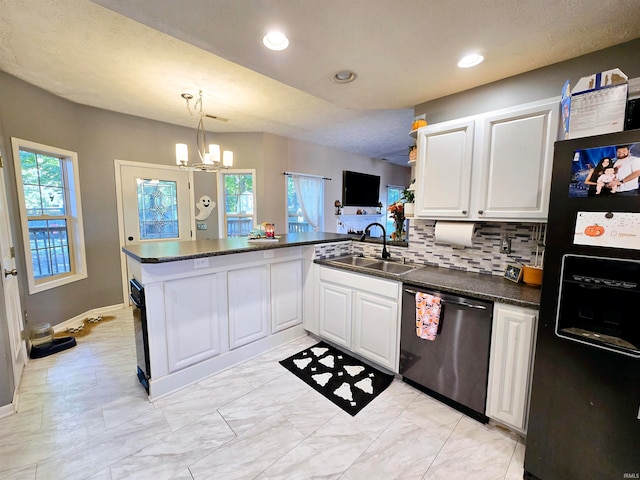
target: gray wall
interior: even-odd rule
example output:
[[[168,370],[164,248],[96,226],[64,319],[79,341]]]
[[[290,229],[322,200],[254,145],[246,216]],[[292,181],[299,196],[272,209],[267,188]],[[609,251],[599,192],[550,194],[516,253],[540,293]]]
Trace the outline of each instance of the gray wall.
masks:
[[[573,86],[581,77],[613,68],[620,68],[630,79],[640,77],[640,38],[630,42],[569,60],[459,93],[420,104],[415,107],[415,115],[426,114],[427,123],[431,124],[552,97],[560,96],[563,85],[567,78]]]
[[[195,144],[195,130],[72,103],[41,90],[0,71],[0,117],[6,173],[12,227],[19,271],[25,271],[10,137],[16,137],[77,152],[81,186],[88,278],[74,283],[28,296],[26,277],[20,276],[23,307],[28,315],[27,329],[44,321],[55,325],[95,308],[122,303],[122,294],[114,167],[114,159],[169,165],[175,165],[175,143],[182,142],[191,145]],[[286,227],[286,199],[284,171],[288,169],[335,177],[334,185],[342,182],[335,172],[347,166],[372,172],[380,172],[384,179],[393,170],[395,176],[409,178],[409,169],[396,166],[389,167],[387,163],[321,146],[260,133],[213,134],[223,149],[234,150],[234,168],[256,168],[258,221],[274,221],[282,232]],[[215,175],[195,172],[194,193],[196,201],[205,193],[215,199]],[[217,238],[217,206],[208,221],[209,229],[197,233],[199,238]],[[327,202],[331,207],[327,211],[332,214],[334,192],[330,190]]]

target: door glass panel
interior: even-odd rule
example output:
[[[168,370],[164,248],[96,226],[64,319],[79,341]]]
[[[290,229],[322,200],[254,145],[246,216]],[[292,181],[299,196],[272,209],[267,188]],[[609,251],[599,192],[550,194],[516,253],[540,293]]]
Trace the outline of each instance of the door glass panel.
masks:
[[[170,239],[179,237],[177,182],[173,181],[143,179],[137,178],[138,215],[141,240]]]

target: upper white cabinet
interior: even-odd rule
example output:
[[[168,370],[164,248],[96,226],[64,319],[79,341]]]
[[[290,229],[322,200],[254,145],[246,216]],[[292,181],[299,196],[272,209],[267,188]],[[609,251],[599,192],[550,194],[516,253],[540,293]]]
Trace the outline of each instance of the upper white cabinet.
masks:
[[[416,202],[416,216],[421,218],[475,220],[518,220],[545,221],[547,216],[554,143],[557,139],[559,100],[553,99],[420,128],[418,132],[418,150]]]
[[[440,218],[467,218],[469,214],[470,190],[473,154],[474,124],[473,118],[464,120],[447,122],[422,128],[418,133],[418,158],[416,183],[415,212],[415,217]]]
[[[487,415],[521,432],[526,432],[531,378],[531,369],[535,340],[535,332],[538,312],[530,309],[496,303],[494,309],[487,400]]]

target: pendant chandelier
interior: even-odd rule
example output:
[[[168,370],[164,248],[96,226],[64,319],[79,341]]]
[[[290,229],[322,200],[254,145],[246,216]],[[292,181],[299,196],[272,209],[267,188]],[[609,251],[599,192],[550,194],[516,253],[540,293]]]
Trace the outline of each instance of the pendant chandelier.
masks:
[[[180,143],[176,144],[176,161],[177,165],[184,169],[199,171],[215,172],[221,170],[230,168],[233,164],[233,151],[223,151],[221,156],[220,146],[216,144],[209,144],[207,152],[206,132],[204,125],[204,119],[206,115],[203,109],[203,96],[200,89],[199,96],[192,107],[190,103],[194,96],[186,92],[180,95],[186,100],[188,112],[193,116],[197,114],[199,118],[196,135],[196,146],[200,162],[192,164],[189,168],[188,161],[188,148],[187,144]]]

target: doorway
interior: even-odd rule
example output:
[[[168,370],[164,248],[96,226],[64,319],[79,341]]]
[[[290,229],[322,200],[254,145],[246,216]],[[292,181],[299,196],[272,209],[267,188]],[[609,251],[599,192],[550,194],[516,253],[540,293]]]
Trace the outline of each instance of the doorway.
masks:
[[[194,196],[191,187],[193,183],[193,173],[176,167],[119,160],[115,160],[116,188],[120,247],[171,240],[178,241],[190,240],[194,238],[195,220],[191,207],[194,203]],[[123,298],[126,304],[128,297],[128,284],[130,277],[127,266],[126,255],[121,252],[121,259],[123,291]]]

